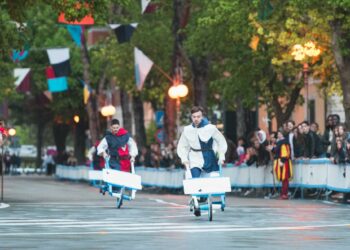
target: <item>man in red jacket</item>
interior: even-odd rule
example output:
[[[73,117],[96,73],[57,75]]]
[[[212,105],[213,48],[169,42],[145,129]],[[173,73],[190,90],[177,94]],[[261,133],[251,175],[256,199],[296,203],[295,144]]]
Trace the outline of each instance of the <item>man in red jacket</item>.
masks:
[[[106,158],[109,154],[109,162],[110,168],[121,171],[130,172],[131,170],[131,161],[134,162],[136,155],[137,157],[138,151],[137,146],[134,140],[132,139],[127,130],[121,127],[118,119],[112,119],[110,129],[111,130],[106,132],[105,136],[99,144],[97,148],[97,154]]]

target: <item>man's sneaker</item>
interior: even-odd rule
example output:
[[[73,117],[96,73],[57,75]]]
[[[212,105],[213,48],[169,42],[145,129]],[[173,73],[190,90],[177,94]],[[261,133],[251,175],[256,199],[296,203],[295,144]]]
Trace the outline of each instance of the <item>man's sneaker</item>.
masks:
[[[284,194],[282,196],[281,194],[281,199],[284,200],[288,200],[288,195]]]
[[[194,208],[194,215],[198,217],[201,216],[201,212],[199,206],[198,208]]]

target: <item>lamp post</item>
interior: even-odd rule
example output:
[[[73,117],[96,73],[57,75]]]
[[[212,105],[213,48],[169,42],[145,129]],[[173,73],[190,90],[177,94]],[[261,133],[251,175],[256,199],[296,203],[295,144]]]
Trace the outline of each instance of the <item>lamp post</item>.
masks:
[[[311,41],[309,41],[303,45],[297,44],[293,46],[292,50],[291,55],[294,56],[294,60],[299,61],[304,61],[303,66],[303,70],[304,86],[305,90],[306,108],[306,119],[309,120],[309,84],[308,79],[309,65],[307,61],[308,58],[313,58],[313,59],[319,56],[321,52],[321,50],[317,48],[316,47],[315,43]]]

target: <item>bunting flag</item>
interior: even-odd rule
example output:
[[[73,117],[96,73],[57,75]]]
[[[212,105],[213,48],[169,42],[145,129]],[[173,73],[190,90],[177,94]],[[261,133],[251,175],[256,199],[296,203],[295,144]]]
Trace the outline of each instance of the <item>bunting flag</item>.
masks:
[[[144,12],[146,14],[148,14],[152,13],[156,11],[160,5],[161,4],[153,3],[149,3]]]
[[[48,88],[50,92],[59,92],[66,91],[68,88],[67,78],[65,77],[56,77],[58,78],[54,78],[48,79]]]
[[[118,42],[121,43],[129,42],[131,39],[132,35],[138,24],[137,23],[133,23],[131,24],[124,25],[120,24],[111,24],[109,25],[111,29],[113,29],[117,37]]]
[[[88,87],[89,86],[85,85],[83,90],[83,94],[84,104],[87,104],[90,96],[90,92]]]
[[[259,37],[259,36],[254,35],[252,38],[250,43],[249,46],[252,50],[256,51],[259,43],[260,38]]]
[[[83,86],[83,96],[84,104],[87,104],[90,96],[91,88],[86,84],[85,83],[83,80],[79,79],[79,80]]]
[[[52,99],[52,93],[49,91],[47,90],[43,92],[43,95],[50,101],[52,101],[53,97]]]
[[[93,25],[94,23],[94,19],[91,15],[87,15],[79,21],[67,21],[65,18],[65,14],[63,13],[61,13],[58,18],[58,22],[61,23],[75,25]]]
[[[16,50],[12,50],[11,56],[10,54],[12,60],[14,61],[12,62],[18,63],[18,62],[23,60],[28,56],[29,52],[28,50],[20,50],[22,51]]]
[[[71,71],[70,62],[69,48],[61,48],[57,49],[48,49],[47,51],[50,63],[54,69],[55,77],[60,77],[67,76],[69,75]]]
[[[46,74],[48,82],[48,89],[51,93],[54,92],[59,92],[66,91],[68,88],[67,78],[65,77],[56,77],[54,70],[55,69],[51,66],[48,66],[46,69]]]
[[[82,42],[84,38],[84,32],[83,26],[77,25],[68,25],[66,26],[73,40],[77,45],[79,47],[83,46],[82,45]]]
[[[144,13],[151,0],[141,0],[141,7],[142,5],[141,14],[143,14]]]
[[[15,68],[14,71],[14,77],[16,78],[15,82],[16,90],[19,92],[29,92],[30,90],[30,68]]]
[[[263,21],[264,20],[268,19],[270,15],[271,15],[273,11],[273,7],[270,2],[270,0],[260,0],[260,2],[258,14],[258,19]]]
[[[135,47],[134,49],[135,65],[135,77],[136,83],[138,90],[141,90],[143,86],[145,80],[147,76],[153,65],[153,61],[148,58],[148,57],[144,55],[142,51]]]

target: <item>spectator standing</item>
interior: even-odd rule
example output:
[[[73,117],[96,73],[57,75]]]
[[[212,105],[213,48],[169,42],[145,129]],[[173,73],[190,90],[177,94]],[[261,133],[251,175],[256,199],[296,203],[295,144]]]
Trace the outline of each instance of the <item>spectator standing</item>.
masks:
[[[275,148],[273,149],[274,153],[274,167],[275,175],[277,180],[282,182],[281,197],[281,199],[288,199],[289,180],[292,179],[293,174],[292,170],[292,166],[290,150],[290,146],[287,139],[284,136],[282,131],[277,132],[277,143]]]

